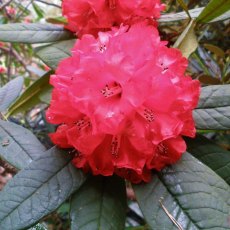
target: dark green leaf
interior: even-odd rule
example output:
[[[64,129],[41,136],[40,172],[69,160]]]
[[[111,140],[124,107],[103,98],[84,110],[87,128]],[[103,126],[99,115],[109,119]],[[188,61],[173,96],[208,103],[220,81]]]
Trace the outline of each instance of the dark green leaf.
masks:
[[[72,33],[68,31],[64,30],[62,26],[60,26],[49,24],[30,23],[28,24],[19,23],[16,23],[12,24],[6,24],[0,25],[0,40],[3,41],[10,42],[31,43],[29,44],[38,43],[44,43],[53,42],[70,39],[74,37]]]
[[[43,76],[41,77],[28,88],[25,91],[11,106],[9,109],[8,116],[11,115],[21,112],[24,112],[41,102],[40,98],[40,95],[44,95],[44,93],[48,92],[52,88],[50,84],[49,86],[49,80],[50,74],[53,72],[48,72]]]
[[[124,229],[126,212],[126,193],[124,181],[120,178],[115,176],[113,177],[94,177],[89,179],[83,186],[74,196],[71,203],[71,209],[72,229],[85,230],[97,229],[104,230],[120,230]]]
[[[74,167],[71,162],[72,157],[66,152],[60,150],[55,147],[44,153],[16,175],[4,188],[0,194],[0,230],[19,229],[29,227],[48,214],[55,210],[74,192],[82,185],[85,180],[85,177],[82,172]]]
[[[60,61],[70,56],[71,54],[71,50],[73,47],[76,40],[67,40],[69,41],[64,41],[60,42],[45,46],[39,47],[35,50],[36,53],[39,58],[50,67],[54,69],[56,69]]]
[[[145,218],[152,230],[153,229],[162,229],[179,230],[178,225],[183,229],[189,230],[210,229],[230,229],[229,214],[230,216],[230,186],[209,168],[187,153],[185,153],[182,158],[181,161],[174,165],[166,168],[160,173],[154,175],[151,183],[136,185],[134,187],[138,202]],[[172,221],[172,216],[175,220],[175,225]]]
[[[205,23],[209,22],[214,19],[220,16],[226,12],[230,10],[230,0],[211,0],[209,3],[202,12],[197,19],[197,22]]]
[[[18,169],[21,169],[28,165],[32,160],[38,157],[41,152],[45,151],[45,148],[32,133],[28,130],[18,125],[8,122],[0,120],[0,157],[6,161],[10,164]]]
[[[226,130],[230,129],[230,89],[229,85],[214,85],[216,86],[211,86],[203,87],[201,93],[200,99],[197,108],[193,113],[196,124],[197,129],[219,130]]]
[[[188,147],[188,151],[194,156],[202,162],[208,166],[227,182],[230,186],[230,152],[226,150],[225,150],[216,144],[212,141],[202,136],[198,136],[194,139],[186,138],[186,142]]]
[[[4,86],[1,88],[0,89],[0,112],[6,111],[8,107],[12,104],[19,95],[22,90],[23,85],[24,81],[23,77],[18,77],[13,80],[9,82]]]

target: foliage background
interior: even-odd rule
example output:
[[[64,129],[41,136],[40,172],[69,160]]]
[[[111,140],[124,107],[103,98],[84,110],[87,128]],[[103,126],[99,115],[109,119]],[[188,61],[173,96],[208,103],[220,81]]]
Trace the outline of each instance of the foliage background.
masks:
[[[227,20],[204,24],[199,24],[195,31],[199,44],[196,50],[190,55],[188,73],[195,79],[199,79],[203,86],[210,85],[221,85],[230,83],[230,56],[230,36],[229,18]],[[0,85],[1,87],[17,77],[22,76],[24,80],[23,89],[24,91],[30,87],[34,82],[51,69],[38,57],[40,52],[34,52],[38,45],[34,45],[18,43],[14,43],[0,42],[0,65],[5,71],[0,72]],[[34,0],[17,1],[17,0],[10,1],[9,5],[3,6],[7,1],[0,0],[0,24],[23,22],[28,23],[36,22],[45,23],[47,22],[58,23],[62,22],[60,5],[61,1],[48,0],[44,1]],[[52,146],[46,134],[56,128],[46,123],[44,114],[48,105],[49,95],[46,93],[30,99],[30,106],[24,107],[24,111],[15,115],[8,116],[8,120],[21,125],[31,130],[42,142],[48,149]],[[70,204],[67,200],[58,210],[42,220],[45,226],[40,226],[41,228],[56,229],[70,229],[68,217]],[[129,183],[126,184],[129,201],[129,206],[127,213],[126,225],[128,229],[139,225],[144,226],[136,229],[147,229],[143,216],[135,200],[135,196]],[[163,17],[158,24],[162,39],[169,41],[169,45],[173,45],[184,30],[189,21],[185,20],[172,22],[164,22]],[[230,131],[202,130],[201,128],[198,132],[209,139],[214,141],[226,150],[230,150]],[[2,189],[7,182],[18,171],[2,160],[0,162],[0,189]],[[164,13],[173,13],[185,11],[180,1],[172,0],[164,0],[168,7]],[[209,0],[185,0],[188,9],[193,9],[206,6]],[[3,119],[8,114],[2,114]],[[193,50],[192,45],[187,48]]]

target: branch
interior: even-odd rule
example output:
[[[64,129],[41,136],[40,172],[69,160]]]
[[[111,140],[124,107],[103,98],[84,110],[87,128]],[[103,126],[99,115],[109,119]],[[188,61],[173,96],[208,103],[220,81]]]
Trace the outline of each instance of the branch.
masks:
[[[12,54],[17,60],[20,64],[21,63],[26,70],[27,72],[31,73],[31,71],[27,68],[27,64],[25,63],[23,59],[16,51],[12,49],[13,50],[7,49],[9,48],[0,47],[0,50],[4,51],[3,52]]]
[[[8,0],[8,1],[0,6],[0,10],[2,10],[12,2],[14,0]]]

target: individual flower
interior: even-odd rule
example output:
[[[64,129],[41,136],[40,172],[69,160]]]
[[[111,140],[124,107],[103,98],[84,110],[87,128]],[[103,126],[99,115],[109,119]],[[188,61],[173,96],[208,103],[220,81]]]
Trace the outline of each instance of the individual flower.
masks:
[[[0,66],[0,74],[2,74],[6,72],[6,68],[2,66]]]
[[[16,9],[15,8],[11,6],[7,6],[6,9],[7,13],[12,16],[16,15]]]
[[[120,26],[120,24],[130,25],[147,19],[152,24],[156,24],[155,19],[160,18],[160,11],[164,9],[164,5],[160,3],[160,0],[125,0],[127,1],[119,0],[63,0],[62,6],[63,14],[68,20],[67,28],[74,32],[77,32],[78,36],[81,36],[88,33],[96,35],[100,31],[105,31],[109,30],[114,26]]]
[[[195,128],[192,116],[192,111],[197,105],[199,94],[199,82],[184,75],[187,65],[187,61],[178,49],[166,48],[166,42],[161,42],[157,29],[144,23],[134,25],[129,28],[123,26],[119,29],[114,29],[110,32],[99,33],[97,39],[92,35],[84,35],[81,40],[77,41],[72,51],[72,56],[62,61],[59,65],[55,75],[51,75],[51,83],[54,87],[50,108],[47,112],[47,118],[50,123],[59,125],[55,133],[49,135],[53,142],[63,148],[73,148],[77,150],[73,163],[76,167],[81,168],[86,172],[90,171],[95,175],[109,176],[115,173],[135,183],[151,180],[151,169],[161,170],[166,165],[174,163],[179,160],[182,154],[187,148],[182,136],[195,137]]]

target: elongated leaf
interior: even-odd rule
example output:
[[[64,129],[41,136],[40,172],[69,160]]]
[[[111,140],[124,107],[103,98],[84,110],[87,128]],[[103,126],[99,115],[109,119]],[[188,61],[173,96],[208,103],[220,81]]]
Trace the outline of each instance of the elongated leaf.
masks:
[[[184,56],[188,58],[197,48],[198,47],[198,43],[197,38],[194,31],[195,24],[193,20],[191,20],[191,21],[184,31],[183,32],[179,37],[178,39],[174,45],[174,47],[180,49],[183,55]]]
[[[160,23],[180,21],[181,20],[185,20],[189,19],[188,14],[183,11],[184,12],[174,13],[170,13],[161,15],[161,16],[158,20]],[[201,13],[204,9],[204,7],[199,7],[201,8],[197,8],[189,10],[189,15],[190,13],[191,18],[196,19]],[[207,23],[210,23],[225,20],[230,18],[230,10],[220,16],[214,19]]]
[[[194,156],[202,162],[208,166],[227,182],[230,186],[230,152],[222,148],[216,144],[212,141],[200,135],[194,139],[186,138],[187,148],[188,146],[188,151]]]
[[[15,23],[13,24],[6,24],[0,25],[0,40],[3,41],[10,42],[31,43],[29,44],[38,43],[44,43],[53,42],[70,39],[74,37],[72,33],[68,31],[64,30],[62,26],[60,26],[49,24],[45,24],[31,23],[27,24],[19,23]]]
[[[9,82],[4,86],[1,88],[0,89],[0,112],[6,111],[8,107],[12,104],[19,95],[22,90],[23,84],[24,84],[24,80],[23,77],[18,77],[13,80]]]
[[[67,40],[69,41],[64,41],[49,45],[40,47],[38,47],[35,51],[38,57],[50,67],[53,69],[56,69],[59,62],[64,59],[70,56],[71,54],[71,50],[73,47],[76,40]]]
[[[199,103],[196,110],[195,110],[193,114],[196,124],[197,128],[201,129],[218,130],[226,130],[230,129],[230,89],[229,85],[217,85],[215,86],[211,86],[203,87],[202,89],[200,98]]]
[[[202,87],[201,94],[199,99],[199,103],[197,107],[199,109],[212,108],[221,107],[230,106],[230,86],[228,85],[213,85],[215,86],[210,86]]]
[[[152,230],[153,229],[168,229],[173,230],[184,229],[188,230],[211,229],[229,229],[230,227],[229,217],[230,213],[230,187],[216,174],[209,168],[187,153],[185,153],[180,162],[163,170],[161,173],[155,174],[151,182],[147,184],[136,185],[134,187],[138,202],[141,208],[145,218]],[[172,218],[174,219],[175,224],[173,223]]]
[[[8,112],[8,116],[11,115],[21,112],[25,112],[26,111],[37,104],[41,102],[39,97],[52,88],[50,84],[49,86],[49,76],[50,76],[52,72],[48,72],[43,76],[41,77],[28,88],[25,91],[10,107]]]
[[[94,177],[89,179],[83,186],[74,196],[71,203],[71,209],[72,229],[85,230],[93,229],[108,230],[119,230],[124,229],[125,224],[126,210],[126,193],[124,181],[120,178],[115,176],[110,178],[102,177]]]
[[[81,171],[72,166],[71,161],[72,157],[65,152],[54,147],[35,160],[25,168],[18,173],[4,188],[2,192],[0,192],[0,230],[19,229],[31,226],[43,217],[56,209],[75,191],[82,185],[85,180],[85,177]]]
[[[45,148],[33,134],[28,130],[18,125],[8,122],[0,120],[0,158],[4,159],[6,161],[10,164],[18,169],[21,169],[28,165],[31,161],[37,157],[44,151],[45,151]]]
[[[202,12],[197,19],[197,22],[206,23],[216,18],[221,15],[230,10],[230,0],[211,0],[209,3]]]

